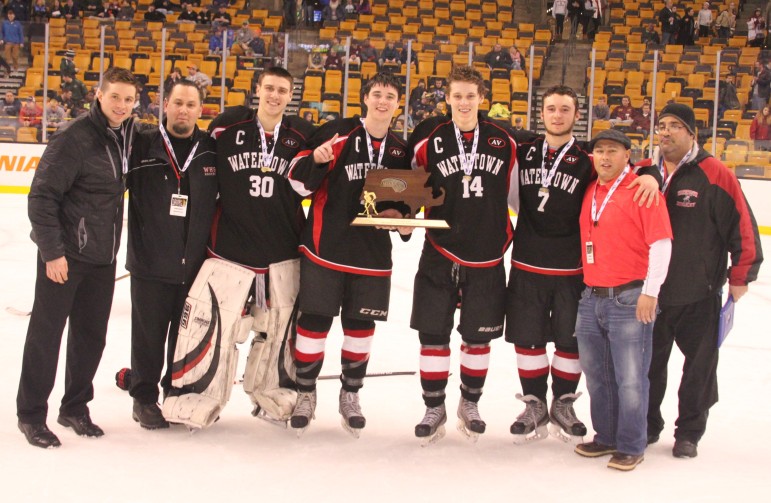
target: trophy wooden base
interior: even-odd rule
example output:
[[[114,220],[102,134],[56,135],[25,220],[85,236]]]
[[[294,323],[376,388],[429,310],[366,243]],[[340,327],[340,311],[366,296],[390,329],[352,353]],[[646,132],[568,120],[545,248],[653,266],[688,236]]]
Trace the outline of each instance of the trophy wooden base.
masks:
[[[361,216],[356,218],[352,221],[351,225],[356,226],[410,227],[421,228],[448,229],[450,228],[446,221],[442,220],[423,219],[411,218],[386,218]]]

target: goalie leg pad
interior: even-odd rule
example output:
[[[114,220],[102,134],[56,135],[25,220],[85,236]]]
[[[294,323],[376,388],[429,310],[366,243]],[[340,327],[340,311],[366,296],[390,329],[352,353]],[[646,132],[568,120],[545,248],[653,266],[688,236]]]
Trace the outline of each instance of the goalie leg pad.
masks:
[[[249,324],[242,321],[242,315],[254,278],[254,272],[221,259],[208,259],[204,263],[190,290],[180,322],[179,333],[172,368],[172,388],[164,401],[162,413],[169,422],[182,423],[195,428],[204,428],[212,425],[229,398],[233,385],[238,358],[236,343],[242,340],[244,325],[248,330]]]
[[[295,336],[297,313],[295,306],[299,289],[300,267],[300,259],[295,259],[270,265],[269,270],[270,307],[266,310],[255,307],[255,321],[254,326],[263,329],[255,337],[246,365],[244,376],[244,391],[249,395],[251,400],[274,419],[282,421],[288,420],[294,408],[297,393],[294,389],[295,371],[294,361],[292,357],[292,347]]]

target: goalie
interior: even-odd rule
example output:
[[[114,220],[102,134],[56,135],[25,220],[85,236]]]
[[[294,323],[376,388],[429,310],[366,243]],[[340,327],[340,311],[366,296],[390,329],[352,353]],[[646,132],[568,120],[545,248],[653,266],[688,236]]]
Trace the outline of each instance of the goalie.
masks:
[[[292,95],[293,78],[285,69],[274,67],[262,72],[254,89],[260,103],[256,111],[242,106],[228,108],[211,123],[209,130],[217,145],[217,177],[220,197],[209,244],[209,256],[222,260],[213,263],[213,270],[202,272],[191,290],[191,311],[187,329],[181,328],[175,362],[173,390],[164,404],[164,415],[171,421],[183,422],[196,428],[212,424],[228,397],[232,386],[237,358],[236,343],[245,341],[251,328],[256,332],[248,357],[244,378],[244,389],[255,405],[254,415],[283,422],[290,416],[296,400],[291,354],[294,336],[295,300],[299,286],[298,243],[305,220],[301,205],[302,199],[291,187],[286,178],[290,161],[304,147],[313,127],[299,117],[282,115]],[[218,305],[217,321],[221,336],[215,327],[195,324],[197,315],[207,322],[213,321],[214,304]],[[207,353],[188,354],[202,344],[210,346]],[[209,366],[217,353],[216,374]]]

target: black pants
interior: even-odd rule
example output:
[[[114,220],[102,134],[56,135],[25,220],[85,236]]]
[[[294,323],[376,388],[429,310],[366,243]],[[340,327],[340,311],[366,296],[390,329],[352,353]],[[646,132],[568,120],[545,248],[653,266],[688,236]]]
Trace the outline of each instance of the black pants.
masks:
[[[46,421],[48,409],[48,399],[54,385],[63,331],[69,317],[66,360],[65,391],[59,411],[63,415],[80,415],[88,412],[87,404],[94,396],[93,382],[105,345],[108,320],[112,303],[116,267],[114,263],[109,265],[93,265],[68,258],[68,280],[63,284],[56,283],[46,278],[46,265],[38,255],[35,297],[24,349],[21,375],[17,398],[17,416],[24,423],[40,423]]]
[[[131,276],[131,287],[132,314],[131,323],[131,362],[132,374],[130,395],[143,404],[156,403],[159,397],[158,382],[165,391],[171,387],[171,371],[181,315],[189,289],[189,285],[178,285],[143,279]],[[161,380],[161,373],[166,362],[166,372]]]
[[[719,295],[712,295],[707,298],[694,303],[682,306],[663,306],[654,326],[652,360],[649,373],[650,387],[650,396],[648,418],[648,433],[659,433],[664,429],[664,423],[661,408],[667,385],[667,366],[673,345],[675,342],[685,357],[682,377],[678,391],[679,405],[674,438],[698,442],[705,432],[709,408],[718,401],[717,372],[718,356],[717,341],[718,323],[721,301]]]

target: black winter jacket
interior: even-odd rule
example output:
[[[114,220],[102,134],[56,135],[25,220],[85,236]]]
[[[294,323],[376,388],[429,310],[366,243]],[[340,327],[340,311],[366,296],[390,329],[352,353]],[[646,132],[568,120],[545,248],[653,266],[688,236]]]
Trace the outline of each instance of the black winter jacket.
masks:
[[[135,143],[127,182],[129,197],[127,270],[139,278],[173,284],[191,284],[206,257],[206,246],[216,206],[217,189],[215,141],[196,127],[192,140],[198,143],[194,158],[184,175],[188,179],[189,193],[187,217],[171,216],[170,211],[171,197],[178,191],[178,180],[171,164],[158,128],[154,127],[139,134]],[[178,162],[184,165],[186,159],[177,158]]]
[[[115,133],[110,128],[97,100],[87,116],[77,118],[57,131],[52,137],[42,156],[33,179],[28,198],[28,213],[32,226],[31,237],[38,247],[43,260],[47,262],[64,256],[89,263],[106,265],[114,262],[120,243],[123,214],[123,198],[125,189],[122,160],[124,145],[128,146],[126,154],[128,159],[135,131],[132,118],[123,122],[125,142],[121,143]]]
[[[665,193],[673,233],[672,252],[668,274],[659,294],[659,303],[664,306],[681,305],[697,302],[720,291],[727,279],[733,285],[745,285],[757,279],[759,268],[763,258],[757,223],[735,175],[720,162],[700,148],[672,176]],[[656,148],[653,159],[646,159],[637,164],[642,167],[657,167],[660,153]],[[728,263],[729,255],[731,260],[730,269]]]

